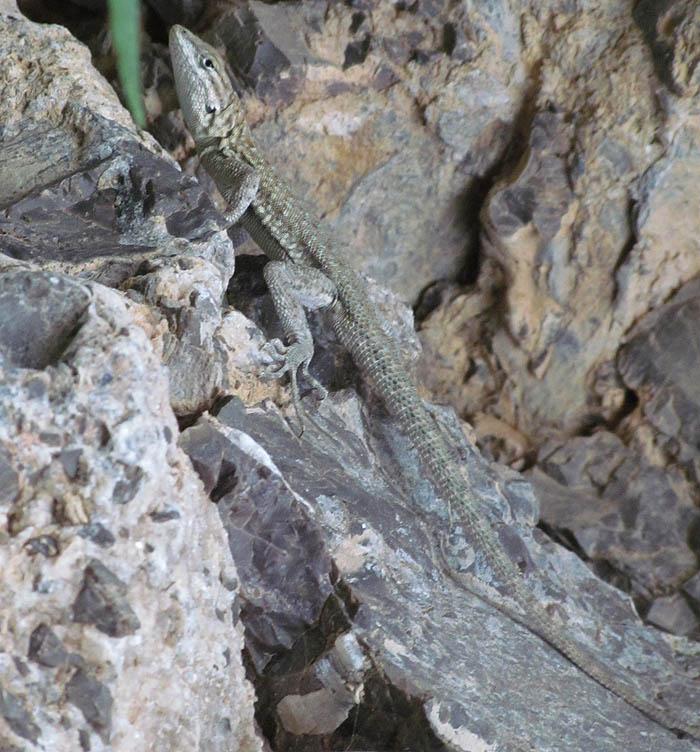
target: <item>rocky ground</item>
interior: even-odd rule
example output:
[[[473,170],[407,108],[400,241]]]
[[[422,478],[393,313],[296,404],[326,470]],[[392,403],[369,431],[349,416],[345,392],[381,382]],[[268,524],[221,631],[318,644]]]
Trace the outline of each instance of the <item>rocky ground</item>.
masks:
[[[320,314],[311,318],[318,349],[311,370],[332,391],[323,404],[306,395],[307,428],[301,438],[294,431],[288,384],[264,379],[263,342],[280,333],[262,277],[263,260],[241,230],[225,228],[220,198],[201,168],[177,107],[166,45],[168,25],[182,22],[226,49],[258,140],[274,164],[334,229],[350,262],[367,275],[371,298],[401,343],[438,418],[504,546],[551,617],[633,689],[693,723],[700,703],[700,211],[700,10],[693,0],[417,2],[145,2],[143,75],[149,128],[139,132],[121,103],[102,4],[0,0],[0,582],[0,750],[309,750],[693,750],[699,744],[666,731],[593,682],[537,637],[465,590],[449,572],[469,571],[497,590],[498,585],[426,478],[409,443],[366,390]]]

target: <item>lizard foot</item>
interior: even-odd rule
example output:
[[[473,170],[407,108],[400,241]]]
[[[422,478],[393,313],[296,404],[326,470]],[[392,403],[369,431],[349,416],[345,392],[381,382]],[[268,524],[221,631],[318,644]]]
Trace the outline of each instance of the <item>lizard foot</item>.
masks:
[[[290,378],[293,402],[299,426],[299,437],[303,434],[304,428],[297,377],[299,369],[314,391],[319,401],[324,400],[328,393],[324,386],[308,372],[309,362],[313,354],[313,350],[309,350],[301,343],[294,343],[288,346],[283,344],[280,339],[269,340],[263,347],[263,351],[274,361],[264,372],[263,376],[267,378],[280,378],[288,372]]]

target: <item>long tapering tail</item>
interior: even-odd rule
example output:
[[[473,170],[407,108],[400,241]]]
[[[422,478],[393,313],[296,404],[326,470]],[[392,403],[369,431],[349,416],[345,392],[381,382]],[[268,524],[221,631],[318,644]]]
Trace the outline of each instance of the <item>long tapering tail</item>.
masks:
[[[412,441],[435,483],[439,494],[449,506],[451,514],[458,518],[502,584],[523,610],[526,619],[515,617],[566,657],[590,677],[656,722],[669,729],[700,739],[700,729],[684,723],[653,703],[639,696],[627,685],[614,676],[609,670],[578,646],[554,624],[528,587],[516,565],[510,559],[479,508],[479,503],[456,464],[451,452],[435,422],[409,378],[403,361],[394,344],[373,321],[367,326],[358,326],[352,315],[353,304],[334,315],[334,328],[374,390],[384,401],[388,410]],[[499,605],[511,619],[513,615]]]

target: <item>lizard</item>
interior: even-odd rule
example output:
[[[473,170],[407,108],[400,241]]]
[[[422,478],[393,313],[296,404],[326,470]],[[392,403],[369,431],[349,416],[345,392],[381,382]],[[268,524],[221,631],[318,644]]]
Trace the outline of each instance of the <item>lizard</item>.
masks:
[[[688,724],[633,691],[613,673],[576,644],[561,627],[553,623],[498,540],[433,417],[409,376],[403,357],[396,343],[385,333],[369,301],[361,277],[339,252],[326,228],[279,176],[258,148],[247,125],[244,106],[227,73],[225,60],[218,51],[181,25],[173,25],[168,36],[175,86],[182,113],[202,163],[227,203],[226,220],[232,224],[238,221],[269,259],[263,272],[288,345],[277,339],[267,344],[274,359],[272,376],[289,375],[294,406],[301,419],[297,377],[300,372],[323,397],[325,390],[307,371],[315,350],[305,311],[327,308],[338,341],[349,351],[361,375],[411,441],[451,514],[455,514],[507,593],[522,611],[522,617],[505,612],[550,644],[592,679],[662,726],[700,739],[700,729]]]

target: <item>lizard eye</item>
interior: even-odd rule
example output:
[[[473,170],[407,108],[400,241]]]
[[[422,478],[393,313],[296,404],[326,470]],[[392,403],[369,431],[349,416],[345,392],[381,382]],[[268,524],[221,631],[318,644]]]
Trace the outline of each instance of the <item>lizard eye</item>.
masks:
[[[203,63],[206,68],[214,68],[214,66],[213,61],[209,58],[205,58],[207,59],[204,59]]]
[[[216,107],[211,105],[207,105],[206,110],[207,113],[210,114],[214,114],[217,112],[217,108]]]

